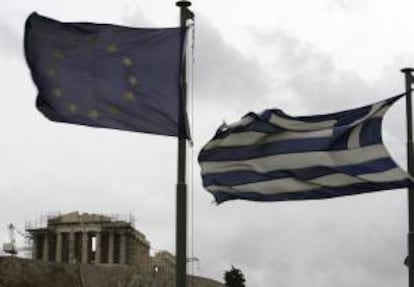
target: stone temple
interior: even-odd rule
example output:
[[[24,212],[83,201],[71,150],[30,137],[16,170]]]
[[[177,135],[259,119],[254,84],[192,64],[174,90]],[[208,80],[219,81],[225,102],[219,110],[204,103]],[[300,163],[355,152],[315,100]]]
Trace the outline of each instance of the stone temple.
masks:
[[[61,263],[77,263],[104,264],[120,264],[136,266],[141,271],[146,272],[150,267],[150,244],[143,234],[135,229],[130,222],[113,220],[111,217],[93,214],[73,212],[65,215],[49,218],[46,227],[27,230],[31,235],[33,241],[32,246],[32,258],[40,260]]]
[[[70,287],[74,286],[95,287],[175,287],[175,256],[167,251],[159,251],[151,256],[150,249],[150,243],[144,234],[134,228],[133,220],[122,220],[117,217],[86,213],[73,212],[67,214],[48,217],[47,222],[43,222],[39,225],[27,226],[26,231],[30,234],[31,244],[31,259],[11,257],[0,257],[0,287],[8,286],[23,287],[36,287],[40,286],[49,287]],[[187,274],[187,287],[223,287],[222,283],[211,279]],[[18,274],[27,274],[22,277]],[[59,282],[58,286],[53,282]]]

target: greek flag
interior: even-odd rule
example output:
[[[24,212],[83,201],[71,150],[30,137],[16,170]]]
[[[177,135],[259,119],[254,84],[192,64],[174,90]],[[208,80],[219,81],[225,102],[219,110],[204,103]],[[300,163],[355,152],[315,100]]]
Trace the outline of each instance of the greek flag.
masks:
[[[236,123],[229,125],[223,124],[216,133],[213,139],[202,148],[198,158],[202,172],[203,185],[215,198],[218,203],[234,199],[243,199],[257,201],[274,201],[319,199],[414,186],[414,180],[394,162],[383,143],[381,132],[382,118],[390,106],[404,95],[399,95],[371,105],[350,110],[324,115],[293,117],[278,109],[266,110],[259,114],[249,113]]]

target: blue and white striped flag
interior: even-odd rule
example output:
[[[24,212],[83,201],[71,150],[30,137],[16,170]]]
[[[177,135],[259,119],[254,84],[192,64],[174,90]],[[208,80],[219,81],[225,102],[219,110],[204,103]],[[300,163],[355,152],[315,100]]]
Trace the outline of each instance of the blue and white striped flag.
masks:
[[[390,106],[404,95],[399,95],[365,107],[330,114],[301,117],[290,116],[279,110],[266,110],[260,114],[250,113],[234,124],[221,126],[212,140],[205,145],[198,156],[201,168],[204,187],[213,194],[218,203],[233,199],[243,199],[257,201],[273,201],[319,199],[414,186],[414,180],[393,161],[383,143],[381,132],[382,118]]]

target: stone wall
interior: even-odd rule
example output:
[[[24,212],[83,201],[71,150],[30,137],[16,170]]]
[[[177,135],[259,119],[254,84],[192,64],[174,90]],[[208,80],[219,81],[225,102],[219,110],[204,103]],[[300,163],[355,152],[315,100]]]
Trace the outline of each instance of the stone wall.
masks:
[[[45,262],[36,260],[8,257],[0,257],[0,287],[174,287],[174,277],[170,274],[155,273],[142,275],[138,273],[136,268],[123,265],[112,265],[98,266],[87,264],[70,264]],[[223,287],[222,284],[216,281],[196,276],[188,279],[189,287],[192,279],[193,287]]]
[[[35,260],[7,257],[0,258],[0,287],[92,287],[127,287],[135,273],[134,267],[122,266],[100,267],[84,264],[49,263]]]
[[[192,276],[187,280],[189,281],[187,285],[190,285],[190,287],[192,282],[193,284],[193,286],[196,287],[224,287],[224,285],[218,281],[207,278],[200,277],[196,276]]]

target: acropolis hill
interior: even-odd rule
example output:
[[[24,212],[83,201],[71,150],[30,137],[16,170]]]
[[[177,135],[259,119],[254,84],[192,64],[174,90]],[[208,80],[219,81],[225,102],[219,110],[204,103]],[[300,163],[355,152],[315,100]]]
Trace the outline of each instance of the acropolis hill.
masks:
[[[95,214],[74,212],[67,214],[48,218],[46,226],[26,229],[31,239],[31,259],[26,259],[14,257],[0,257],[0,287],[60,287],[72,287],[77,286],[88,287],[173,287],[175,283],[175,257],[167,251],[159,251],[152,256],[150,254],[150,242],[146,239],[145,235],[134,228],[132,223],[107,216]],[[188,276],[188,286],[197,287],[222,287],[221,283],[213,280],[196,276]]]

